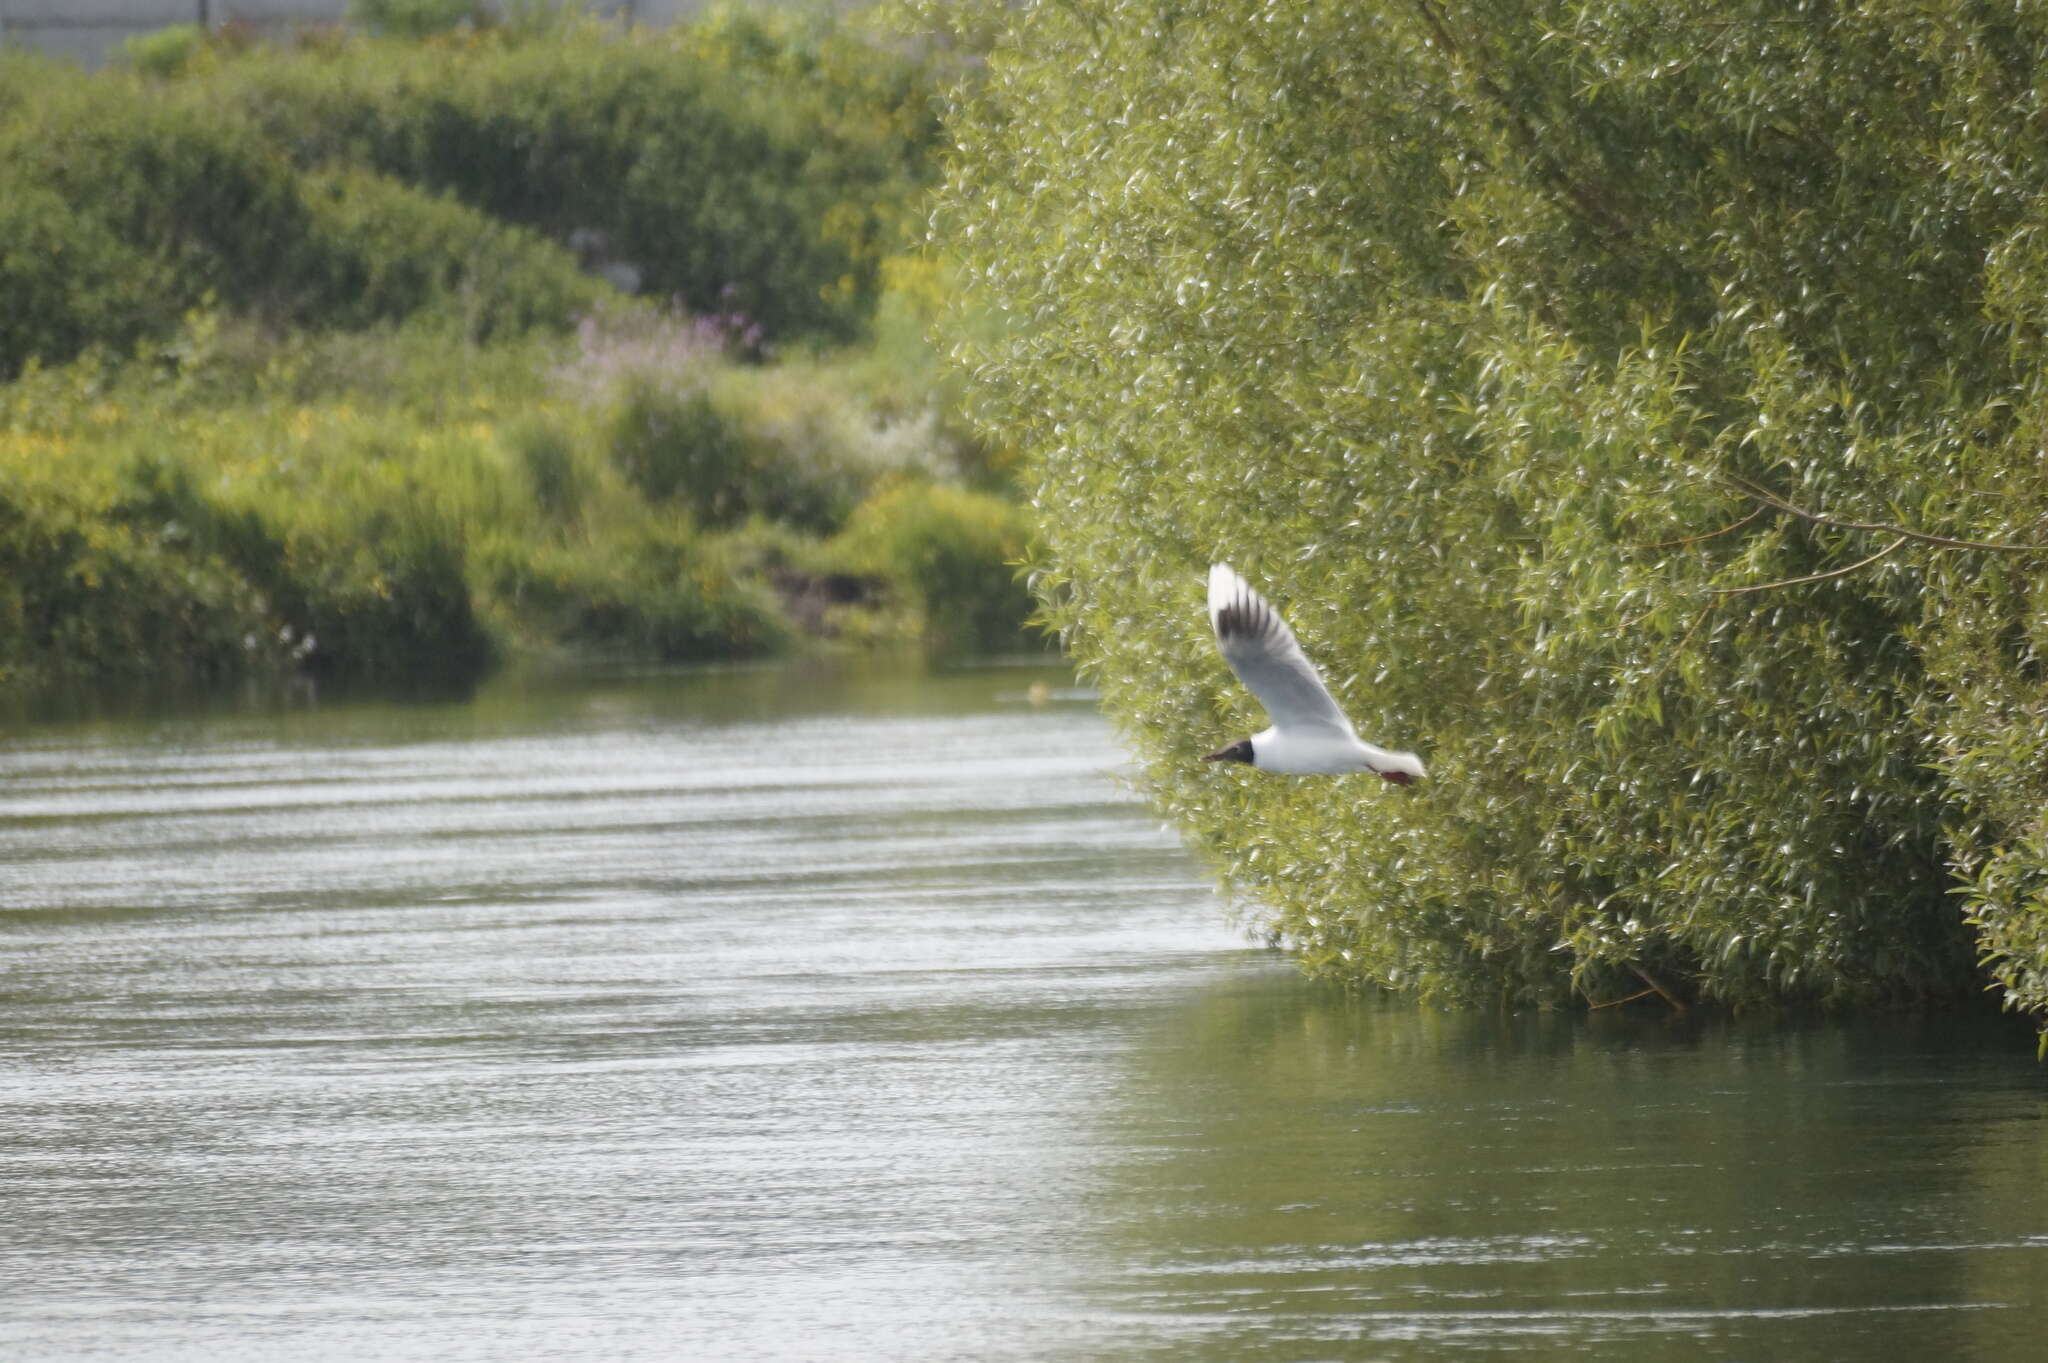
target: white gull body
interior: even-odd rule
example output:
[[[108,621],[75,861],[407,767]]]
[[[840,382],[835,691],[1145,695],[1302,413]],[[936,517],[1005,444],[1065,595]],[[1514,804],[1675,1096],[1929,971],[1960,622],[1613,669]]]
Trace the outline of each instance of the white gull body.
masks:
[[[1258,769],[1289,774],[1335,774],[1369,771],[1402,785],[1427,774],[1415,753],[1384,749],[1360,739],[1287,625],[1264,598],[1226,563],[1211,567],[1208,586],[1208,610],[1220,652],[1235,674],[1266,708],[1272,727],[1208,756],[1208,760],[1241,761]]]

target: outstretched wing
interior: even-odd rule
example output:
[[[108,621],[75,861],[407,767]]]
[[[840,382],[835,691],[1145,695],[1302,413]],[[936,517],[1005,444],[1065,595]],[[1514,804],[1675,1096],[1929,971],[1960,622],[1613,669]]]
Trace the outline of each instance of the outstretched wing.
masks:
[[[1208,589],[1208,608],[1220,651],[1234,673],[1259,700],[1278,728],[1325,727],[1350,735],[1352,726],[1299,646],[1294,634],[1269,603],[1227,564],[1212,565]]]

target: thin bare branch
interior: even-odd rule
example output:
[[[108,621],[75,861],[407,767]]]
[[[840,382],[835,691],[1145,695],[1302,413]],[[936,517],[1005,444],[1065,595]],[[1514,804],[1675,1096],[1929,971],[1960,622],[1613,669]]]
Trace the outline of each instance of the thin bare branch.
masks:
[[[1915,537],[1901,533],[1888,545],[1874,554],[1840,569],[1774,582],[1722,589],[1709,589],[1711,595],[1717,596],[1759,592],[1821,581],[1848,575],[1881,560],[1911,541]]]
[[[1847,521],[1803,509],[1754,484],[1726,472],[1719,472],[1716,476],[1731,488],[1771,508],[1828,528],[1890,534],[1941,547],[2017,553],[2048,553],[2048,545],[1963,540],[1936,535],[1893,524]]]
[[[1739,529],[1761,516],[1767,508],[1760,506],[1748,515],[1733,523],[1716,530],[1683,538],[1639,546],[1646,551],[1670,547],[1676,547],[1701,542],[1727,534]]]
[[[1593,1002],[1588,995],[1589,1012],[1618,1006],[1633,1002],[1659,992],[1654,988],[1646,988],[1636,993],[1622,998],[1603,1002]]]
[[[1677,1014],[1682,1015],[1687,1012],[1686,1006],[1657,979],[1639,964],[1629,963],[1629,969],[1665,1002]]]
[[[1717,603],[1710,599],[1703,605],[1678,643],[1670,650],[1649,682],[1648,687],[1653,688],[1660,683],[1689,645],[1711,613]]]

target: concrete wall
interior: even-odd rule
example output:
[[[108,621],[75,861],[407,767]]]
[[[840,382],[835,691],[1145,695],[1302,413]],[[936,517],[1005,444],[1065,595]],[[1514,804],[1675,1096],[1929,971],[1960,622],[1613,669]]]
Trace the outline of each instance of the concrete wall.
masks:
[[[212,26],[233,21],[246,22],[272,34],[285,35],[295,27],[341,22],[348,9],[348,0],[0,0],[0,42],[32,48],[97,67],[118,54],[123,40],[175,24],[198,23]],[[590,0],[585,10],[654,27],[697,13],[707,0]]]

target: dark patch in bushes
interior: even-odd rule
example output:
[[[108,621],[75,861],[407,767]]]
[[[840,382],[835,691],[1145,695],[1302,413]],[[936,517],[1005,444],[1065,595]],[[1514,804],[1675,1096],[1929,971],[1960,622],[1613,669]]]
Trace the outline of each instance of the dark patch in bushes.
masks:
[[[967,652],[1015,648],[1028,641],[1023,630],[1035,606],[1015,567],[1029,543],[1029,520],[1020,507],[994,497],[935,484],[905,481],[883,490],[856,509],[840,543],[853,561],[873,566],[880,576],[913,591],[928,645],[941,652]]]

